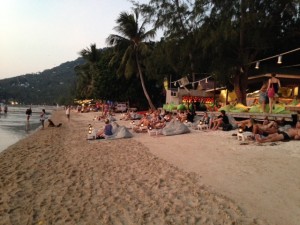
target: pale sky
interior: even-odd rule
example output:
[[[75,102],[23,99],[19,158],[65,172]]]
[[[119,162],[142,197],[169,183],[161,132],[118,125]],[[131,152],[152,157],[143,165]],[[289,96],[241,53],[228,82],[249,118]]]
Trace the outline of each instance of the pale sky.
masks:
[[[99,48],[107,47],[105,41],[109,34],[117,34],[113,29],[116,25],[116,21],[121,11],[131,12],[132,4],[126,0],[1,0],[0,11],[0,79],[31,73],[35,73],[58,66],[62,63],[77,59],[79,56],[78,52],[94,43]],[[142,4],[149,1],[143,0]]]

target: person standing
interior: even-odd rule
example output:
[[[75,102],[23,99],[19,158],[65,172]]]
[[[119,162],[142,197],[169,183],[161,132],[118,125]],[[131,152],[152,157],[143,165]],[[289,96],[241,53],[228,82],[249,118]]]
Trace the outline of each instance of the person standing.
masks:
[[[8,111],[8,107],[5,103],[4,108],[4,112],[6,115]]]
[[[27,109],[26,112],[27,117],[27,121],[29,121],[31,114],[32,116],[32,111],[31,107]]]
[[[268,82],[268,86],[267,90],[269,101],[269,113],[272,113],[273,107],[275,101],[275,97],[278,96],[278,91],[281,86],[280,81],[277,77],[276,79],[276,74],[272,73],[274,74],[271,74],[271,77]]]
[[[44,123],[46,119],[46,114],[45,109],[42,109],[42,112],[40,116],[40,120],[42,125],[42,129],[44,129]]]
[[[268,82],[266,81],[264,81],[262,86],[260,90],[259,98],[259,102],[260,102],[263,113],[267,112],[266,111],[266,105],[268,101],[267,90],[268,86]]]
[[[67,106],[66,111],[66,115],[69,122],[70,120],[70,106]]]

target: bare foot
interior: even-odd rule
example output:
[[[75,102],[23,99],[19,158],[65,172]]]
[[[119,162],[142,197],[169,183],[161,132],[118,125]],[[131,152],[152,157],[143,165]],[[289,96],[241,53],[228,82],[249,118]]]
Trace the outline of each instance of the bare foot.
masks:
[[[255,140],[260,143],[262,143],[262,139],[259,134],[256,134],[255,136]]]

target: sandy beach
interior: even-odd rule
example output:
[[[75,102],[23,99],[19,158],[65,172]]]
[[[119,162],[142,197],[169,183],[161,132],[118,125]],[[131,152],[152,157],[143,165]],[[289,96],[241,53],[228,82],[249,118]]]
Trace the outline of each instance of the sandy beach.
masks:
[[[35,224],[41,225],[56,224],[112,224],[116,225],[121,224],[183,224],[274,225],[298,225],[300,220],[300,142],[279,142],[274,146],[268,144],[258,145],[252,142],[247,145],[240,145],[241,141],[232,136],[232,132],[193,131],[188,134],[173,136],[150,136],[146,134],[134,134],[134,138],[114,140],[87,141],[86,136],[89,122],[99,129],[104,123],[92,120],[97,113],[71,113],[71,120],[68,122],[64,111],[56,111],[51,118],[56,124],[62,123],[62,127],[47,127],[14,144],[0,154],[0,225]],[[129,126],[129,121],[118,120],[118,124]]]

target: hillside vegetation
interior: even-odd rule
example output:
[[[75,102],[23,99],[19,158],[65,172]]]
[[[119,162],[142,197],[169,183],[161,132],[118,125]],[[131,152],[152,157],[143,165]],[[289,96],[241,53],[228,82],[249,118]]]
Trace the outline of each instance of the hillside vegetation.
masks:
[[[45,70],[42,72],[34,74],[27,74],[15,77],[0,80],[0,102],[8,102],[15,101],[21,104],[45,104],[49,105],[56,104],[66,104],[73,101],[75,93],[75,87],[76,75],[74,71],[75,67],[84,63],[83,58],[78,58],[78,59],[64,63],[54,68]]]

